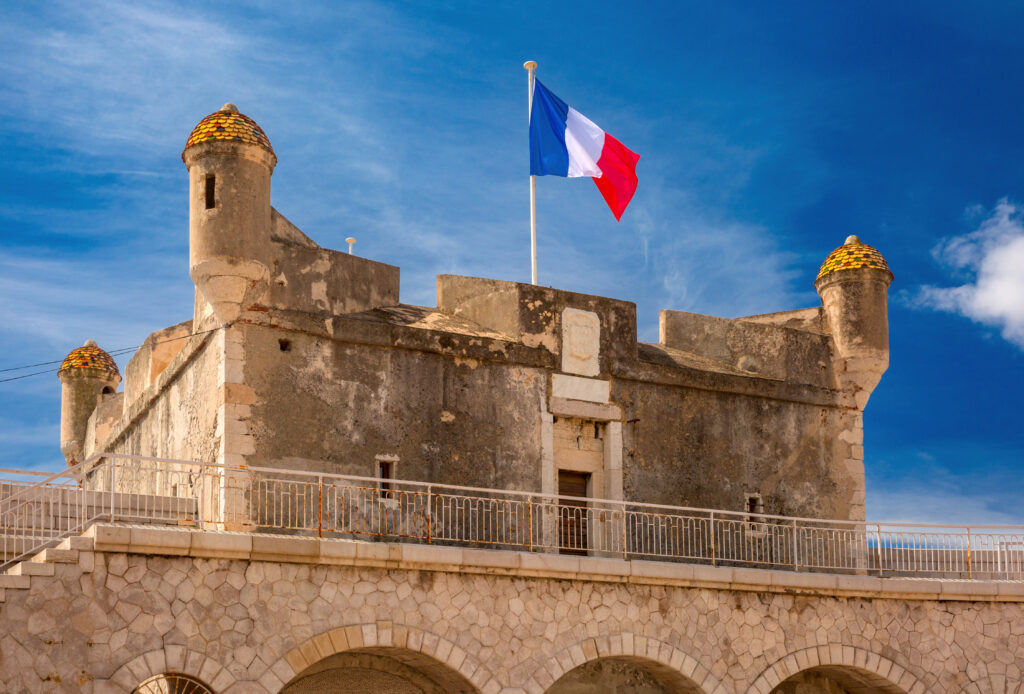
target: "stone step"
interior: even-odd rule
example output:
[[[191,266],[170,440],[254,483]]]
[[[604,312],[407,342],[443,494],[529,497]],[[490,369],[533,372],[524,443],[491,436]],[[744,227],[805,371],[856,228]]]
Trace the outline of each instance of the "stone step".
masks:
[[[23,561],[8,570],[8,575],[15,576],[55,576],[55,568],[53,564],[37,563],[30,561]]]
[[[79,556],[79,551],[75,549],[47,548],[32,558],[31,561],[35,563],[77,563]]]
[[[93,538],[84,536],[72,536],[61,541],[57,548],[60,549],[64,549],[92,551],[94,547],[94,542]]]
[[[0,589],[29,589],[31,584],[29,576],[5,574],[0,574]]]

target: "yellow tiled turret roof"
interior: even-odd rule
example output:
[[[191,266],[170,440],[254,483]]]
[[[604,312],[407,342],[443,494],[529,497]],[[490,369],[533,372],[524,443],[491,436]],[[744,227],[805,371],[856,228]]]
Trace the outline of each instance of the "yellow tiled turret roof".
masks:
[[[846,239],[845,244],[836,249],[829,255],[821,266],[816,279],[819,279],[834,272],[850,269],[871,268],[890,271],[886,261],[880,252],[868,245],[861,242],[857,236],[851,236]]]
[[[237,107],[233,104],[227,103],[219,110],[207,116],[198,123],[190,134],[185,146],[185,150],[191,147],[205,142],[218,140],[243,142],[260,146],[273,154],[269,139],[257,123],[247,116],[238,112]]]
[[[101,370],[114,375],[119,375],[118,367],[112,357],[102,349],[98,347],[94,341],[88,340],[85,345],[70,352],[62,363],[58,373],[74,369],[88,368]]]

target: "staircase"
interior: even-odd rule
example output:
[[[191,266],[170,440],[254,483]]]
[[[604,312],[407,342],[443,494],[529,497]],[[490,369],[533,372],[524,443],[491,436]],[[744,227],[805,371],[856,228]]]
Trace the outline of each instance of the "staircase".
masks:
[[[60,541],[82,534],[88,526],[96,521],[144,522],[149,524],[194,525],[198,518],[197,502],[194,498],[125,492],[96,491],[63,484],[40,484],[29,486],[17,486],[0,483],[0,571],[7,571],[13,563],[46,549],[56,549]]]
[[[65,538],[55,546],[44,549],[33,556],[10,566],[4,573],[0,573],[0,604],[4,603],[11,592],[31,589],[33,577],[53,577],[56,572],[55,564],[64,563],[68,564],[80,562],[82,552],[92,552],[95,540],[90,536],[77,535]]]

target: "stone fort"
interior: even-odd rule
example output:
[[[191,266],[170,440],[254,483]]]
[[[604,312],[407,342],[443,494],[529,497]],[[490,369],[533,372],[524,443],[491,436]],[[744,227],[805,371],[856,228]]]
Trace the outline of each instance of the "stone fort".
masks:
[[[880,252],[852,236],[825,258],[814,281],[821,306],[734,319],[663,310],[658,343],[638,343],[634,303],[528,284],[448,275],[438,276],[436,308],[400,303],[398,267],[319,246],[270,204],[276,155],[264,130],[229,103],[197,124],[182,153],[189,179],[189,271],[196,290],[192,317],[151,334],[121,374],[113,359],[90,340],[61,364],[61,449],[69,467],[40,478],[0,482],[0,681],[3,691],[194,694],[413,693],[556,694],[1024,694],[1024,531],[891,527],[865,520],[863,411],[888,365],[887,291],[893,276]]]

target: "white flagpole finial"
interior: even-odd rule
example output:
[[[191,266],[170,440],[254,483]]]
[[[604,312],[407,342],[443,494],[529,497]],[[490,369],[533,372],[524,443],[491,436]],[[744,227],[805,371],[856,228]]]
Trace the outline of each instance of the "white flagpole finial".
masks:
[[[537,247],[536,224],[536,206],[535,195],[536,189],[535,176],[531,174],[530,179],[530,212],[531,234],[531,281],[533,285],[537,285]],[[528,124],[532,113],[532,107],[534,91],[534,73],[537,67],[536,61],[530,60],[524,62],[523,66],[528,72]]]

